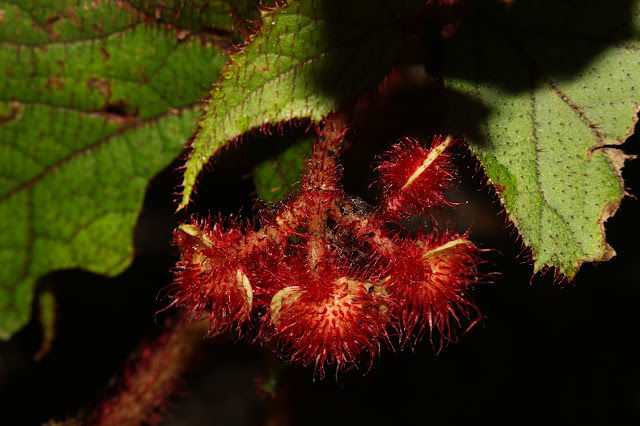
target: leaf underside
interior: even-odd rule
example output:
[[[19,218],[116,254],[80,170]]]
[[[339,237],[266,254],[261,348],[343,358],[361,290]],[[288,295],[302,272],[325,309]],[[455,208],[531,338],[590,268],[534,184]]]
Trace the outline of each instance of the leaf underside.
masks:
[[[223,77],[211,93],[211,97],[184,171],[182,208],[188,204],[197,178],[204,165],[224,146],[252,129],[298,119],[310,119],[316,123],[347,100],[378,83],[391,67],[395,59],[401,39],[402,27],[393,21],[393,15],[385,1],[310,0],[302,2],[291,1],[288,5],[263,12],[261,28],[244,48],[232,56],[229,64],[223,72]]]
[[[180,34],[121,2],[80,0],[50,1],[17,0],[0,2],[0,217],[0,339],[7,339],[28,321],[36,283],[39,277],[57,269],[76,268],[113,276],[129,265],[133,256],[132,234],[149,179],[165,167],[181,152],[184,142],[195,133],[199,100],[211,82],[215,80],[225,60],[216,46],[205,38]]]
[[[620,172],[626,157],[616,147],[632,134],[640,101],[640,4],[637,0],[613,2],[590,0],[559,2],[515,1],[509,9],[482,4],[475,21],[468,22],[450,42],[446,59],[445,85],[450,92],[450,106],[455,124],[463,133],[484,169],[489,182],[496,188],[502,204],[526,246],[530,247],[537,272],[545,268],[554,268],[569,279],[573,278],[582,263],[609,259],[614,253],[605,240],[603,222],[616,211],[625,192]]]

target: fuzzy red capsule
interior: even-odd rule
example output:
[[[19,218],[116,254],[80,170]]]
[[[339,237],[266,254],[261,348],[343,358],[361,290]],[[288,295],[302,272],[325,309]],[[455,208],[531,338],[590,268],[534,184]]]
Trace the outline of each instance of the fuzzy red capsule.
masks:
[[[389,304],[384,289],[371,282],[342,277],[331,283],[317,282],[305,289],[298,286],[287,287],[279,292],[273,297],[270,308],[270,315],[278,341],[290,360],[305,365],[313,365],[318,375],[323,376],[325,365],[335,364],[337,370],[345,370],[357,365],[358,361],[366,357],[372,360],[379,352],[382,340],[386,340],[386,327],[390,318]]]
[[[420,337],[428,327],[430,332],[437,331],[442,339],[451,341],[455,329],[460,326],[463,318],[467,319],[472,325],[479,320],[478,310],[468,294],[471,287],[478,282],[477,268],[479,260],[477,247],[463,236],[446,234],[438,237],[433,235],[422,236],[405,251],[407,257],[402,264],[397,264],[390,282],[390,293],[396,298],[398,305],[398,317],[407,338],[411,336]]]
[[[383,160],[378,165],[376,169],[380,175],[384,186],[381,206],[385,214],[395,218],[398,214],[418,211],[424,212],[433,207],[452,204],[444,197],[444,192],[454,184],[456,176],[456,170],[452,163],[450,154],[447,150],[452,142],[452,137],[435,137],[432,142],[430,150],[411,139],[406,139],[395,145],[382,156]]]
[[[230,249],[243,233],[233,225],[225,231],[220,223],[211,224],[210,219],[196,223],[180,225],[174,234],[174,243],[180,248],[181,258],[174,270],[175,276],[170,296],[174,299],[172,304],[184,307],[193,319],[198,319],[207,313],[210,319],[209,334],[214,335],[233,327],[239,328],[248,318],[252,309],[253,299],[252,287],[241,263]]]

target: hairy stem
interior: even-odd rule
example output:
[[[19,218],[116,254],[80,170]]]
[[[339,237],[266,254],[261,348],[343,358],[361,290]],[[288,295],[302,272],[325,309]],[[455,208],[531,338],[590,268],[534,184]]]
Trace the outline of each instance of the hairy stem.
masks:
[[[85,418],[79,416],[72,420],[47,423],[53,425],[87,424],[104,426],[115,425],[135,425],[161,422],[163,418],[172,396],[179,386],[181,377],[188,368],[207,332],[207,321],[196,321],[171,326],[154,341],[141,346],[136,355],[128,364],[123,375],[116,386],[114,394],[101,398]]]

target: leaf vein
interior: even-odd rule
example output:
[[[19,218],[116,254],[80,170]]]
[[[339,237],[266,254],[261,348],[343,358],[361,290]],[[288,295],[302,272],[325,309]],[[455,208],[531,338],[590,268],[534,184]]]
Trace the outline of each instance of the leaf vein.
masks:
[[[47,167],[40,173],[28,181],[23,183],[4,195],[0,197],[0,202],[4,202],[21,192],[30,189],[51,172],[78,157],[86,153],[94,150],[108,143],[114,138],[131,129],[154,123],[161,119],[172,115],[176,115],[176,111],[170,110],[163,114],[149,118],[144,120],[140,120],[127,126],[124,126],[113,133],[77,150],[53,164]],[[179,112],[190,109],[200,104],[193,104],[186,107],[181,108]]]
[[[569,96],[560,89],[556,83],[548,75],[544,80],[547,85],[555,92],[558,97],[573,110],[581,121],[586,125],[589,130],[595,137],[598,140],[599,144],[603,144],[605,139],[603,134],[597,129],[597,125],[591,122],[586,116],[582,110],[582,108],[572,101]]]

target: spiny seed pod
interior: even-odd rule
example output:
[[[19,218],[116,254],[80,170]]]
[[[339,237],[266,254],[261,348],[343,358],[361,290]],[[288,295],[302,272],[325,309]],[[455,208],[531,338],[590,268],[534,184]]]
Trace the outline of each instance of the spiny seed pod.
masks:
[[[337,370],[352,368],[366,354],[372,361],[380,349],[380,339],[387,339],[385,330],[391,314],[385,290],[374,283],[343,277],[336,280],[326,289],[327,283],[317,282],[305,289],[298,286],[288,287],[278,292],[272,299],[270,310],[271,319],[279,342],[290,360],[307,365],[314,365],[316,373],[323,377],[325,365],[336,364]]]
[[[478,319],[470,317],[479,312],[467,294],[470,286],[477,282],[478,249],[463,236],[445,236],[437,238],[433,236],[424,237],[413,244],[409,258],[410,271],[403,271],[390,282],[390,292],[397,297],[398,307],[398,314],[407,338],[412,335],[419,337],[424,333],[427,325],[431,331],[437,330],[442,339],[449,340],[453,337],[454,328],[452,322],[457,326],[461,326],[460,315],[469,319],[473,325]]]
[[[444,196],[444,192],[454,184],[456,174],[456,170],[451,161],[451,155],[446,151],[452,142],[452,137],[443,138],[437,137],[432,140],[431,150],[425,148],[414,140],[406,139],[392,147],[392,149],[383,155],[383,159],[376,168],[381,177],[381,181],[384,185],[383,191],[382,212],[396,218],[398,214],[416,211],[426,212],[429,208],[451,204]]]
[[[453,138],[434,138],[430,150],[409,139],[396,144],[383,158],[377,168],[384,186],[382,199],[377,207],[371,207],[359,198],[347,195],[340,184],[341,166],[337,160],[346,143],[347,123],[341,116],[329,116],[319,128],[313,152],[303,172],[298,191],[275,206],[262,206],[254,227],[243,229],[235,223],[201,221],[179,226],[174,235],[174,241],[181,253],[171,290],[172,304],[186,307],[190,319],[209,315],[209,334],[240,327],[251,319],[260,323],[254,330],[256,339],[276,341],[283,357],[293,362],[314,367],[317,375],[323,376],[325,365],[336,365],[336,371],[347,370],[377,356],[383,343],[389,343],[388,328],[395,329],[405,343],[411,338],[421,338],[427,328],[450,340],[455,327],[464,318],[474,321],[472,314],[477,311],[467,294],[469,287],[477,282],[478,249],[463,236],[451,233],[439,234],[433,229],[417,235],[403,228],[402,218],[416,212],[429,212],[431,208],[449,203],[443,193],[452,185],[456,174],[448,150]]]
[[[233,327],[239,327],[248,318],[252,308],[253,298],[253,290],[240,262],[228,250],[242,235],[239,229],[232,227],[224,232],[220,224],[211,225],[211,221],[205,221],[198,224],[184,224],[179,226],[174,235],[174,240],[180,249],[182,258],[174,270],[175,276],[170,296],[173,300],[172,304],[185,307],[193,319],[197,319],[208,312],[210,320],[209,333],[214,335]]]

